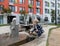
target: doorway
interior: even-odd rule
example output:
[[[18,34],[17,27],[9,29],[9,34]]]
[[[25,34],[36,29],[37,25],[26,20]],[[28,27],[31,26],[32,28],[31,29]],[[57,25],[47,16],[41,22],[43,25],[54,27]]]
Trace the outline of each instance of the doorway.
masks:
[[[9,24],[13,21],[11,20],[17,16],[7,16],[7,23]]]

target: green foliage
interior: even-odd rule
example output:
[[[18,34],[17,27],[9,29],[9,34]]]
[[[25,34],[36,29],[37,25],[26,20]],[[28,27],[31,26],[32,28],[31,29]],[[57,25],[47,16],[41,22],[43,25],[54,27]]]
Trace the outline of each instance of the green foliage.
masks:
[[[31,3],[29,6],[28,4],[29,8],[33,8],[32,7]]]
[[[60,17],[60,14],[59,15]]]
[[[8,8],[7,11],[7,13],[11,13],[12,12],[10,8]]]
[[[55,12],[55,10],[52,10],[51,13],[52,16],[54,16]]]
[[[49,6],[50,6],[49,2],[48,5]]]
[[[3,7],[2,13],[11,13],[12,12],[10,8],[7,9]]]
[[[51,21],[54,22],[55,18],[56,17],[52,16]]]
[[[51,17],[52,15],[51,20],[53,23],[55,19],[55,10],[52,10],[51,13]]]
[[[21,10],[20,13],[22,14],[26,14],[26,11],[25,10]]]

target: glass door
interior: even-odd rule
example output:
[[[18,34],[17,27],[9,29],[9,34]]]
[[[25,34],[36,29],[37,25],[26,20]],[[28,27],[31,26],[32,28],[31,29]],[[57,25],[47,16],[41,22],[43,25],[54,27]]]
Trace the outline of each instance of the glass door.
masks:
[[[3,16],[0,16],[0,24],[3,24]]]

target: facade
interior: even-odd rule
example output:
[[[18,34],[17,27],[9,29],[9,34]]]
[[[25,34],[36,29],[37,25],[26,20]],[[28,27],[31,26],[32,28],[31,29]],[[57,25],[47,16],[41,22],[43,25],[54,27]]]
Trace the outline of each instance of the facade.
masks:
[[[21,16],[20,11],[23,10],[21,11],[25,10],[26,11],[28,15],[36,15],[43,16],[43,0],[0,0],[0,24],[7,24],[9,21],[9,16],[11,18],[12,16],[12,18],[16,16],[17,20],[17,22],[21,21],[19,20],[20,18],[20,14]],[[2,15],[1,13],[2,9],[2,7],[7,8],[9,7],[12,11],[10,16],[4,15],[6,14]]]
[[[48,17],[49,23],[51,23],[51,14],[52,10],[55,10],[55,0],[48,0],[50,1],[46,0],[43,0],[44,5],[43,6],[43,18]],[[57,16],[60,15],[60,0],[57,0]]]

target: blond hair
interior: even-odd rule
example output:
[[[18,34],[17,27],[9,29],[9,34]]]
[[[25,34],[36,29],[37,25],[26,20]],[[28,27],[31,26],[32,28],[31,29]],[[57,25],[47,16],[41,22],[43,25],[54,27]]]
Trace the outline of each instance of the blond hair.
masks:
[[[33,20],[33,23],[38,23],[39,21],[40,20],[37,19]]]

